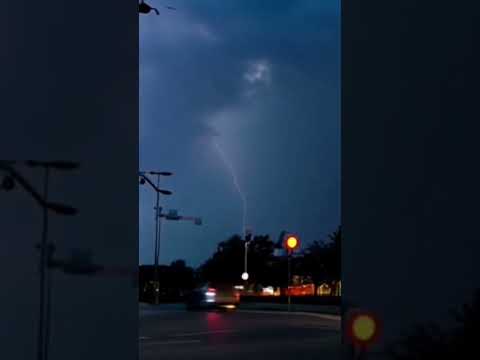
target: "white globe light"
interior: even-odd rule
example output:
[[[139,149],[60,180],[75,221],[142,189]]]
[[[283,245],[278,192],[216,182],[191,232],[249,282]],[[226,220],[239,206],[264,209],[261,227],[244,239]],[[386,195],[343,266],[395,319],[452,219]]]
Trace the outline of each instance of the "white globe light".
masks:
[[[246,272],[244,272],[241,277],[243,277],[241,278],[245,281],[248,280],[249,276],[250,275]]]

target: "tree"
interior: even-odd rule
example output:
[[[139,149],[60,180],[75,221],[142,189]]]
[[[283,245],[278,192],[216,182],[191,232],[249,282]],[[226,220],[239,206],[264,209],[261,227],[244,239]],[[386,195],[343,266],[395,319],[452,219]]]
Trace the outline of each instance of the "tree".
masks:
[[[192,268],[187,266],[185,260],[174,260],[170,265],[167,270],[170,280],[169,282],[172,288],[177,290],[182,293],[193,288],[194,284],[194,271]]]
[[[328,239],[323,241],[315,241],[307,247],[303,253],[303,259],[297,263],[299,263],[299,269],[302,274],[311,276],[314,283],[317,285],[322,282],[334,283],[341,279],[341,248],[342,234],[341,227],[338,227],[338,229],[332,233],[328,235]]]
[[[337,230],[328,236],[330,241],[327,245],[327,250],[326,265],[328,273],[330,278],[334,280],[341,280],[341,253],[342,231],[341,226],[339,226]]]
[[[225,241],[221,242],[218,246],[216,252],[200,268],[201,278],[205,281],[221,282],[233,284],[241,282],[241,275],[244,269],[245,242],[240,236],[236,235]],[[248,246],[248,270],[250,277],[250,281],[256,283],[267,283],[272,265],[273,261],[273,253],[275,245],[270,239],[267,234],[262,236],[255,236]]]
[[[200,276],[202,281],[225,282],[229,282],[238,281],[243,270],[244,241],[238,235],[234,235],[227,240],[220,243],[217,247],[216,252],[199,268]]]
[[[326,280],[327,276],[327,272],[325,266],[327,262],[327,258],[328,254],[325,246],[322,242],[314,241],[311,245],[306,248],[303,254],[303,258],[299,265],[299,270],[303,275],[307,275],[311,276],[314,283],[317,284]]]

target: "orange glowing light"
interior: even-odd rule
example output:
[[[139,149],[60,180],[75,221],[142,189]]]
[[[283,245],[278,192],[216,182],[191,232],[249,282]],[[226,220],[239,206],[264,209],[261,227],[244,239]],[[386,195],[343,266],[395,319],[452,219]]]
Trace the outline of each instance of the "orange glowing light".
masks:
[[[289,237],[287,240],[287,246],[292,249],[296,247],[298,243],[298,240],[294,237]]]
[[[352,325],[353,334],[359,341],[365,342],[371,340],[374,336],[376,332],[376,324],[374,319],[367,315],[363,315],[356,318]]]
[[[347,326],[347,334],[349,338],[353,341],[353,343],[359,346],[368,346],[377,341],[379,336],[380,330],[380,324],[378,318],[374,314],[361,311],[356,311],[350,316],[349,323]]]

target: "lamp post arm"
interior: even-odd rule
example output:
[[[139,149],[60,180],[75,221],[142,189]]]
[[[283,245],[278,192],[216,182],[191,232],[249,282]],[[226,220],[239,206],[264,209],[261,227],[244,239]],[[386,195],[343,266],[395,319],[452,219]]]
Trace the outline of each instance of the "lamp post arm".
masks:
[[[40,194],[29,184],[27,180],[10,165],[8,163],[0,162],[0,169],[1,169],[7,172],[34,198],[41,207],[45,207],[48,205],[47,204]]]
[[[149,184],[157,193],[161,191],[160,190],[146,175],[142,173],[140,173],[139,176],[140,176],[149,183]]]

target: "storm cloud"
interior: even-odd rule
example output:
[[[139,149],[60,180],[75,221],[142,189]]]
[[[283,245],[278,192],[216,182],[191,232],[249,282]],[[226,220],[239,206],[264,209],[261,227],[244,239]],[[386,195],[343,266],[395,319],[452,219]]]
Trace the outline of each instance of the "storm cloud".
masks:
[[[175,1],[176,12],[161,11],[160,16],[141,17],[140,36],[140,161],[141,169],[157,169],[173,171],[175,176],[163,180],[163,187],[173,191],[173,196],[162,198],[163,207],[179,209],[180,214],[202,216],[204,223],[200,228],[188,223],[163,222],[160,257],[162,263],[182,257],[195,266],[206,259],[220,241],[241,230],[242,204],[228,170],[215,150],[212,139],[219,143],[233,165],[248,204],[247,223],[255,233],[269,234],[276,238],[281,230],[297,231],[307,242],[322,238],[339,224],[340,189],[340,67],[339,4],[335,1],[237,1],[233,2],[199,1]],[[153,194],[145,187],[140,192],[140,263],[152,262],[153,236]]]

